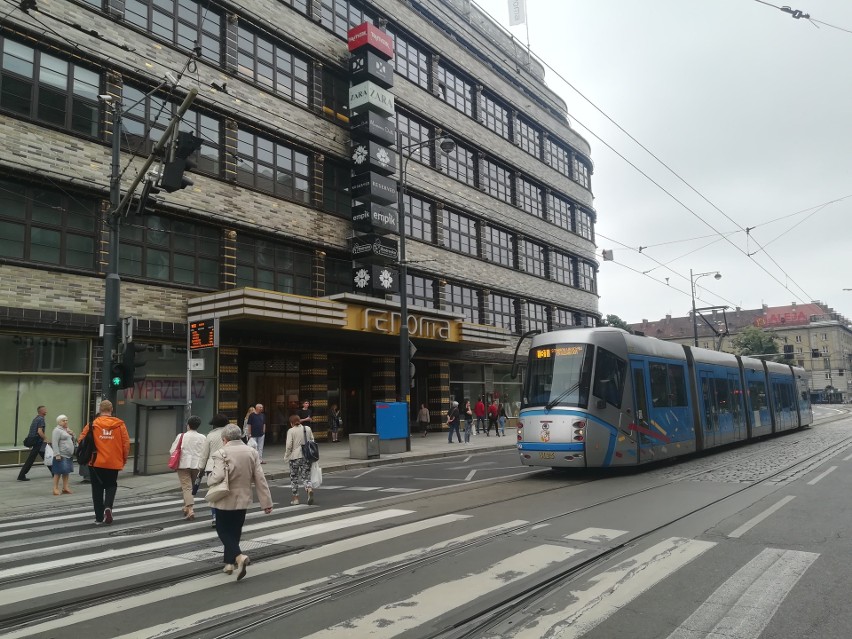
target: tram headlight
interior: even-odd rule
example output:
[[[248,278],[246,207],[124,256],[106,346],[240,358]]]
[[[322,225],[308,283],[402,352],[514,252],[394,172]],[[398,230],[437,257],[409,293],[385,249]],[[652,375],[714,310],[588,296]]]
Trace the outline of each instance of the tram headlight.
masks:
[[[524,425],[522,420],[519,420],[517,426],[516,430],[517,436],[517,441],[519,442],[523,441],[523,429]]]
[[[578,420],[574,421],[572,425],[574,429],[574,435],[573,440],[579,442],[585,440],[585,436],[586,420]]]

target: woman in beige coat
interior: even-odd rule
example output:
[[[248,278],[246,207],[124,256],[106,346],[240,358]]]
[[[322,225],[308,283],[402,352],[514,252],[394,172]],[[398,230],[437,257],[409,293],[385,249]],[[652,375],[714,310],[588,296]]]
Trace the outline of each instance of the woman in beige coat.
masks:
[[[222,430],[223,447],[213,455],[213,469],[207,484],[212,486],[222,482],[227,472],[229,484],[228,495],[216,502],[217,513],[216,522],[217,533],[224,546],[224,572],[229,575],[237,570],[237,580],[241,580],[246,574],[246,569],[250,562],[249,557],[241,552],[240,542],[247,509],[253,500],[251,484],[255,484],[260,504],[266,514],[272,513],[273,500],[266,479],[260,465],[258,453],[241,441],[242,433],[240,427],[230,424]]]

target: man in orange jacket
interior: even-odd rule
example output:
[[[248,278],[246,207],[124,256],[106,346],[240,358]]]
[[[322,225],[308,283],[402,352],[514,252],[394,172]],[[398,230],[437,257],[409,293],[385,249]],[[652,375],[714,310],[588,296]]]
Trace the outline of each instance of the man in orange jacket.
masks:
[[[91,426],[94,432],[95,451],[89,464],[91,475],[92,494],[96,525],[111,524],[113,520],[112,510],[117,489],[117,480],[118,472],[123,469],[128,459],[130,450],[130,440],[126,425],[121,419],[112,416],[113,406],[109,400],[105,400],[100,403],[99,410],[100,414],[91,424],[87,424],[81,433],[78,441],[82,441]]]

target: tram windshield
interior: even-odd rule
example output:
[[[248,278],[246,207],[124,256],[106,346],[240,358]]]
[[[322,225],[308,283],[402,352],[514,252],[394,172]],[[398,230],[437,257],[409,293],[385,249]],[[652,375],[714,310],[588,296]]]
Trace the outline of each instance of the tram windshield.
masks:
[[[523,398],[521,408],[545,406],[552,409],[555,405],[586,408],[588,403],[594,346],[586,344],[555,344],[534,348],[530,351]]]

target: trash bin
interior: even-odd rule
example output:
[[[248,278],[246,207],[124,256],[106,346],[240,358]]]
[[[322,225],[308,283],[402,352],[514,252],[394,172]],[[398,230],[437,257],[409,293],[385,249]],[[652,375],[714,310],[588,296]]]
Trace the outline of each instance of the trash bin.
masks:
[[[367,460],[380,457],[379,439],[377,434],[367,433],[353,433],[348,436],[350,449],[350,458]]]

